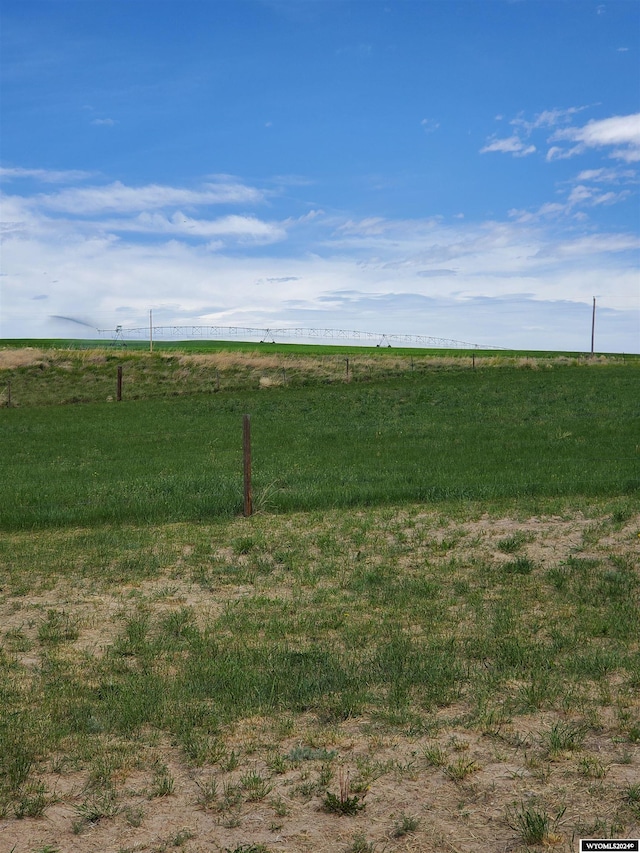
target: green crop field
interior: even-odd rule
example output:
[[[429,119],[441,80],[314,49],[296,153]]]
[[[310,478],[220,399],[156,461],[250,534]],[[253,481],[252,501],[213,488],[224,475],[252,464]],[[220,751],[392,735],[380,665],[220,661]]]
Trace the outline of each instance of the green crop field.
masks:
[[[152,353],[41,347],[0,350],[0,385],[11,383],[11,404],[0,408],[0,834],[9,852],[214,850],[218,853],[405,851],[534,850],[541,844],[570,853],[577,838],[640,836],[640,361],[634,358],[413,353],[226,350]],[[251,415],[255,516],[242,518],[242,418]],[[115,368],[123,366],[123,400],[115,401]]]
[[[591,368],[555,367],[534,372],[510,367],[490,370],[408,373],[400,379],[300,388],[276,388],[185,397],[177,399],[4,410],[2,417],[3,454],[0,471],[4,485],[0,499],[0,527],[8,528],[132,521],[204,520],[237,513],[241,505],[241,426],[243,412],[252,416],[255,487],[258,506],[278,511],[449,499],[503,499],[537,496],[634,494],[640,486],[640,455],[637,451],[638,400],[638,366],[605,365]]]

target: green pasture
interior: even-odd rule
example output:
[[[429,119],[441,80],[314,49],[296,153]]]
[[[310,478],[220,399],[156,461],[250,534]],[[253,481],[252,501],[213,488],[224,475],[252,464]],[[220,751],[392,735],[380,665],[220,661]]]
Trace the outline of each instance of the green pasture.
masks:
[[[605,365],[590,367],[557,366],[536,370],[513,368],[479,371],[464,369],[402,375],[400,379],[303,387],[276,387],[157,400],[1,410],[0,525],[4,530],[58,525],[205,520],[239,513],[242,505],[242,414],[249,413],[252,420],[254,488],[257,508],[274,512],[423,501],[537,498],[535,497],[633,495],[640,485],[638,365]]]

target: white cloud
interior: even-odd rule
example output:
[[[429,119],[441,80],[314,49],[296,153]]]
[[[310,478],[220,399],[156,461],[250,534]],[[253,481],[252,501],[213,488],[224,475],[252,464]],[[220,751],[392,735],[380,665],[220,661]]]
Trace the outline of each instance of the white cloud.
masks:
[[[91,173],[78,170],[60,170],[30,169],[18,167],[0,167],[0,178],[5,180],[24,179],[33,179],[45,183],[59,183],[80,181],[87,179],[92,176]]]
[[[256,189],[239,183],[206,183],[203,188],[195,190],[161,185],[148,185],[140,187],[127,186],[118,181],[108,185],[66,189],[50,194],[41,194],[33,198],[33,204],[41,209],[80,216],[89,214],[94,215],[111,212],[127,213],[171,206],[197,206],[219,204],[256,203],[263,200],[263,193]]]
[[[605,168],[584,170],[577,175],[576,182],[585,182],[589,181],[599,183],[617,184],[624,183],[638,183],[638,173],[633,169]]]
[[[536,145],[530,142],[530,137],[537,131],[544,128],[549,129],[569,122],[578,113],[587,108],[583,106],[577,106],[564,109],[554,108],[537,113],[531,121],[520,115],[508,122],[515,129],[515,133],[510,137],[499,139],[492,137],[482,149],[480,153],[496,152],[509,153],[517,157],[527,156],[534,153],[537,149]],[[546,159],[552,159],[560,153],[560,149],[551,156]],[[497,116],[496,120],[502,119],[502,116]]]
[[[91,121],[92,126],[105,126],[110,127],[115,126],[118,122],[111,118],[105,118],[101,119],[97,118]]]
[[[150,185],[138,189],[117,184],[90,188],[83,196],[71,187],[58,193],[7,197],[3,210],[12,224],[3,248],[2,335],[54,335],[48,316],[88,317],[99,328],[145,325],[151,306],[158,324],[205,323],[259,327],[296,325],[351,328],[388,333],[412,333],[507,345],[508,328],[517,328],[521,347],[578,349],[578,342],[568,332],[567,312],[587,310],[595,293],[603,310],[614,309],[629,317],[637,306],[637,238],[627,234],[599,234],[592,228],[563,233],[560,217],[570,203],[575,210],[614,201],[603,172],[593,169],[568,186],[565,201],[556,203],[556,219],[546,228],[540,216],[522,214],[509,222],[424,219],[355,218],[337,213],[291,216],[281,221],[267,221],[250,214],[195,215],[192,208],[210,203],[229,187],[232,198],[251,188],[228,176],[192,189]],[[558,326],[525,332],[534,305]],[[509,304],[510,324],[500,325],[494,318]],[[611,348],[635,349],[629,338],[619,338]],[[561,297],[566,308],[551,309]],[[438,315],[426,312],[435,305]]]
[[[111,220],[100,224],[104,230],[118,232],[132,232],[152,234],[208,238],[215,237],[233,238],[242,242],[269,243],[284,239],[286,231],[282,225],[263,221],[255,217],[249,216],[230,215],[211,220],[194,219],[178,211],[170,217],[160,213],[141,213],[138,217],[130,219]]]
[[[624,116],[615,116],[607,119],[591,121],[581,128],[570,127],[559,130],[552,136],[551,141],[562,141],[566,140],[577,144],[567,151],[557,148],[551,150],[559,152],[549,159],[574,156],[590,148],[603,148],[616,146],[610,153],[611,157],[629,162],[640,161],[640,113]]]
[[[480,153],[498,152],[503,153],[510,153],[515,156],[522,157],[530,155],[536,151],[535,145],[530,144],[528,145],[515,134],[510,137],[501,139],[494,139],[482,148]]]

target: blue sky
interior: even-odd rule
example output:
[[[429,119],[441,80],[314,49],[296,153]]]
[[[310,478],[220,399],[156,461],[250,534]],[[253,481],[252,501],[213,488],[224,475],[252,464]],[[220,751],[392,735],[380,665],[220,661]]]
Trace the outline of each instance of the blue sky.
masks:
[[[90,335],[88,328],[55,318],[70,317],[100,328],[145,326],[152,308],[155,324],[330,328],[433,336],[495,346],[586,351],[590,347],[592,299],[597,298],[596,349],[640,352],[640,4],[634,0],[385,0],[2,0],[2,274],[0,278],[0,337]]]

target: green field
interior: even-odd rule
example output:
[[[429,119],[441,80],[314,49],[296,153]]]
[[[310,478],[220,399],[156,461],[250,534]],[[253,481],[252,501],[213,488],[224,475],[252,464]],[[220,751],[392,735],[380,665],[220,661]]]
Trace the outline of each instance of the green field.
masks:
[[[0,408],[0,816],[9,852],[107,849],[156,853],[180,847],[188,853],[345,853],[496,849],[574,851],[577,837],[637,837],[640,833],[640,407],[638,359],[492,356],[384,353],[236,353],[160,354],[59,351],[43,347],[14,357],[0,374],[12,383],[13,405]],[[247,412],[252,422],[255,516],[242,518],[242,417]],[[124,401],[113,400],[114,367],[124,367]]]
[[[255,496],[259,508],[278,511],[386,504],[413,501],[504,499],[565,496],[633,495],[640,485],[638,365],[604,365],[589,367],[556,366],[535,370],[507,367],[474,371],[467,368],[412,372],[386,380],[200,394],[172,399],[2,410],[0,526],[5,530],[52,525],[80,525],[132,521],[204,520],[237,514],[241,507],[241,425],[244,412],[252,416]]]

